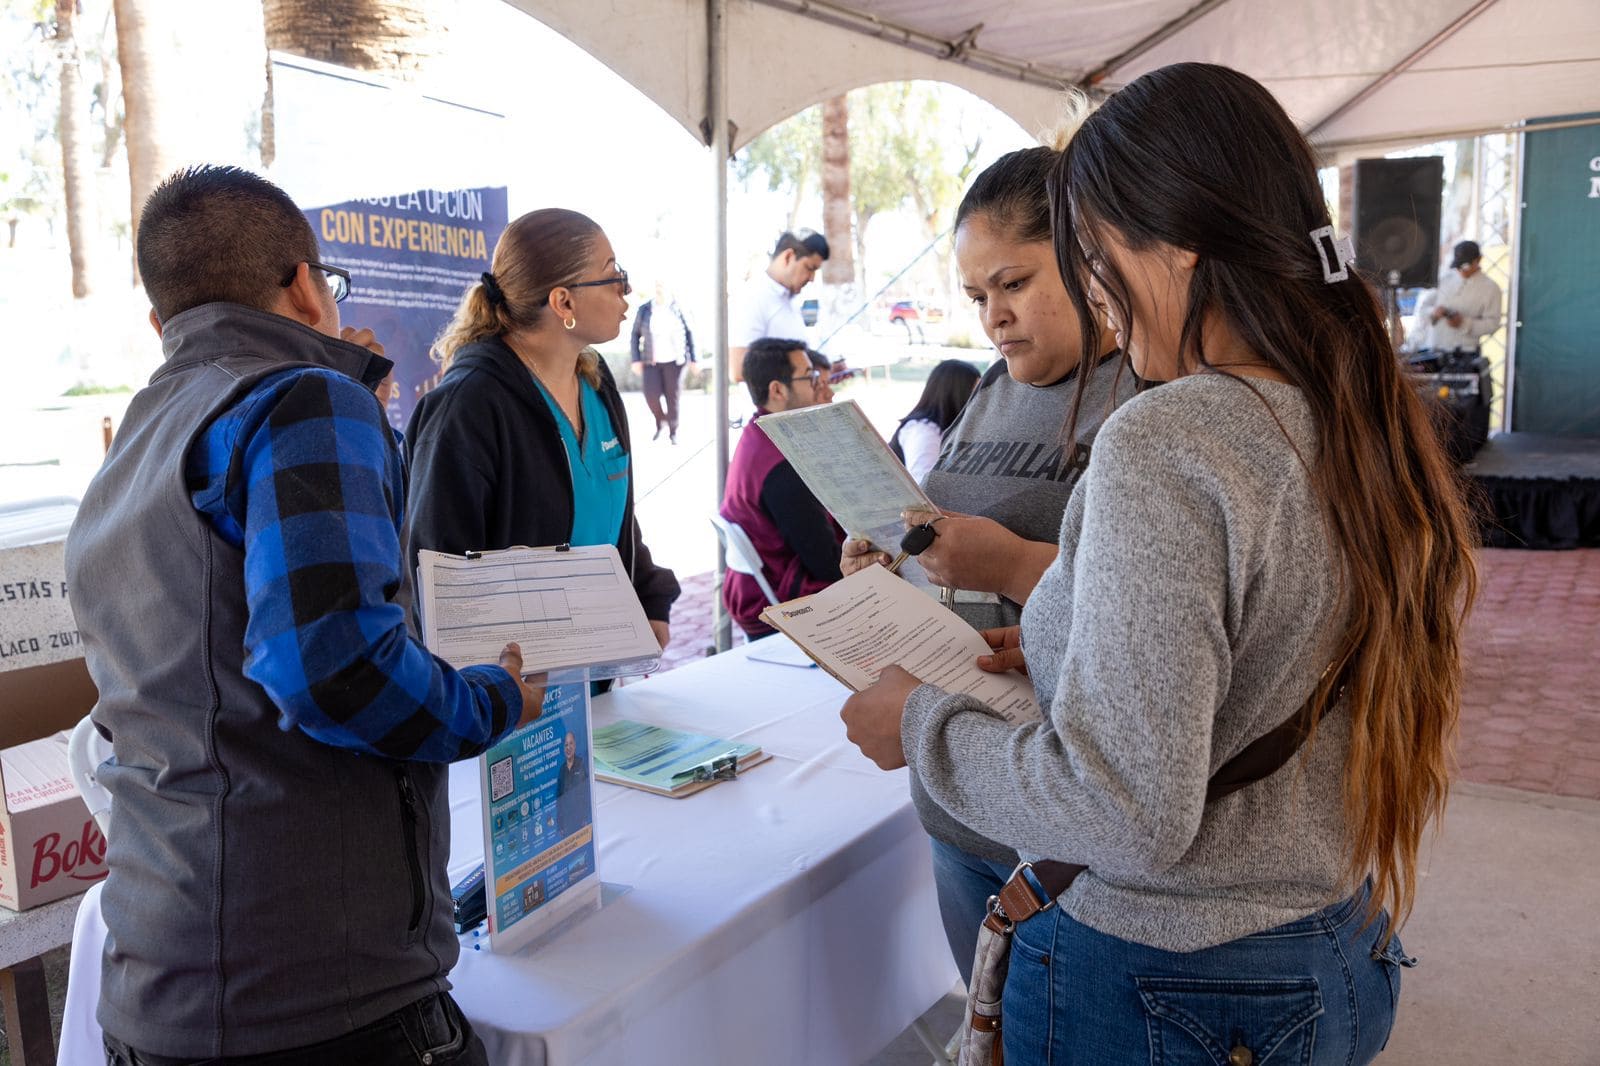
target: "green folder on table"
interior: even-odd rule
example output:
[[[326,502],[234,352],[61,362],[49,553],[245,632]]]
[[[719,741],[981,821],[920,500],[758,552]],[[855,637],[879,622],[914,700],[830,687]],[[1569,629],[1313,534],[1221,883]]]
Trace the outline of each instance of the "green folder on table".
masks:
[[[699,791],[722,780],[731,780],[748,767],[771,758],[757,746],[628,720],[620,720],[594,729],[592,755],[596,779],[678,798]]]

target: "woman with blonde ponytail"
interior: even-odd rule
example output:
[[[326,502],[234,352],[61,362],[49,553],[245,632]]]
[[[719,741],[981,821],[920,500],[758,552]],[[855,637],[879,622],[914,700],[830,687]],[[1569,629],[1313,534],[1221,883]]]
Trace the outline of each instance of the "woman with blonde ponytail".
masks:
[[[604,232],[587,216],[561,208],[523,214],[508,226],[497,243],[491,266],[470,288],[433,349],[445,372],[439,385],[420,400],[406,431],[406,454],[411,488],[410,547],[457,553],[522,545],[616,545],[662,648],[669,642],[668,615],[680,588],[671,571],[654,564],[635,521],[630,437],[622,401],[610,372],[592,347],[618,337],[631,288]]]
[[[1044,720],[1015,727],[968,697],[944,692],[893,668],[843,709],[850,736],[883,767],[907,764],[935,802],[968,827],[1016,848],[1029,865],[1013,876],[990,920],[1010,934],[999,1029],[1007,1062],[1356,1065],[1377,1057],[1393,1023],[1406,956],[1396,932],[1416,897],[1418,842],[1443,809],[1460,694],[1462,621],[1476,589],[1471,528],[1456,477],[1388,340],[1378,302],[1332,231],[1310,146],[1268,91],[1246,76],[1219,66],[1183,63],[1146,74],[1111,96],[1077,131],[1050,178],[1055,256],[1088,341],[1103,311],[1145,389],[1106,419],[1062,522],[1058,560],[1044,573],[1003,647],[1021,650]]]

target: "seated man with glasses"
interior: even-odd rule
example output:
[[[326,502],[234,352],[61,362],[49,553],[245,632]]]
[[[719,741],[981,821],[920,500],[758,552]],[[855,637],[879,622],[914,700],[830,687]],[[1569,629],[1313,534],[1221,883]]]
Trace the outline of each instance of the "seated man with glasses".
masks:
[[[396,439],[373,393],[392,366],[369,331],[342,327],[337,302],[348,290],[349,274],[317,263],[318,243],[304,215],[276,185],[233,167],[198,167],[172,175],[147,200],[136,236],[137,258],[165,362],[133,401],[102,468],[87,490],[66,544],[73,604],[98,700],[91,717],[116,754],[97,774],[113,796],[117,822],[101,904],[108,932],[98,1016],[111,1066],[274,1061],[304,1066],[425,1060],[439,1066],[487,1063],[486,1051],[444,989],[459,950],[449,908],[447,762],[479,754],[539,713],[543,694],[521,682],[521,650],[508,644],[496,665],[455,670],[432,656],[408,631],[409,569],[401,546],[407,487]]]
[[[761,416],[822,404],[830,397],[823,374],[812,364],[803,341],[761,338],[750,344],[743,358],[743,379],[757,408],[753,426],[744,428],[729,466],[721,516],[743,528],[760,557],[767,581],[781,601],[813,593],[840,579],[840,550],[845,534],[775,446],[760,429]],[[723,590],[723,600],[731,616],[752,639],[770,635],[774,631],[758,618],[767,603],[754,577],[729,571]]]

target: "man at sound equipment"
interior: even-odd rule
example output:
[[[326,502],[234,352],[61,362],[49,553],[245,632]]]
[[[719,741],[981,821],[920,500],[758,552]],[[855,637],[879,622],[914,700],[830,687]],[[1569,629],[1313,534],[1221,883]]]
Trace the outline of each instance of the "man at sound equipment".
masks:
[[[1416,351],[1430,349],[1437,352],[1461,351],[1476,352],[1483,337],[1494,332],[1501,323],[1502,293],[1500,287],[1481,271],[1481,250],[1476,242],[1468,240],[1455,244],[1450,268],[1441,279],[1437,288],[1426,292],[1417,300],[1416,323],[1411,338],[1411,348]]]

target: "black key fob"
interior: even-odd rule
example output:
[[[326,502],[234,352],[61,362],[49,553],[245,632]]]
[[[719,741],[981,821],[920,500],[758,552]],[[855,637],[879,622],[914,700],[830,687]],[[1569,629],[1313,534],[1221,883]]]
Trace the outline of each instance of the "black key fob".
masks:
[[[912,527],[905,533],[900,543],[901,550],[913,556],[919,555],[931,546],[935,538],[935,531],[932,524],[923,524]]]

